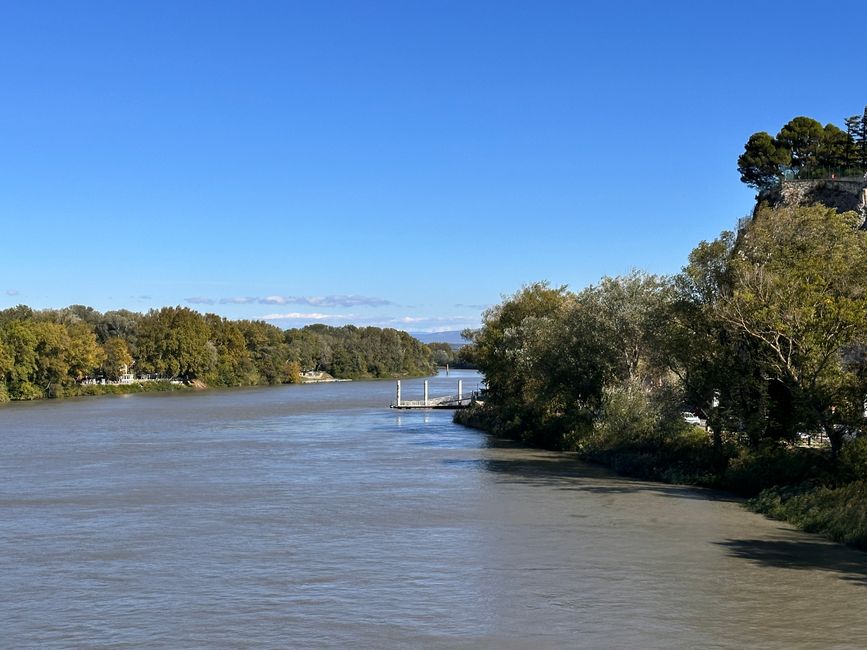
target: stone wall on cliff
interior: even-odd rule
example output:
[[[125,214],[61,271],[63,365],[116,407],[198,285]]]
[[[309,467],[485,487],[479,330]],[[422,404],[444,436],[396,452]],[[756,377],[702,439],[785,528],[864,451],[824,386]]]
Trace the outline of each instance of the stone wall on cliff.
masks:
[[[855,177],[843,178],[814,179],[804,180],[783,180],[780,187],[760,198],[760,200],[767,201],[773,205],[793,206],[819,203],[835,209],[839,212],[853,211],[861,215],[862,227],[867,226],[867,178]]]

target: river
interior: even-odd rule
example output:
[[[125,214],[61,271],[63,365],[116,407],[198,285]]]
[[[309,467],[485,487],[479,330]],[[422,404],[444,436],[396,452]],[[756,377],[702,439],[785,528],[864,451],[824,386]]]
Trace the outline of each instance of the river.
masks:
[[[565,455],[516,447],[452,424],[450,411],[398,412],[386,408],[393,396],[394,382],[356,382],[173,394],[150,394],[4,405],[0,410],[0,648],[173,648],[402,647],[465,648],[867,648],[867,556],[746,512],[737,502],[712,492],[624,479]],[[432,380],[431,397],[455,392],[458,376],[471,391],[479,377],[465,370]],[[403,399],[421,398],[421,380],[403,381]]]

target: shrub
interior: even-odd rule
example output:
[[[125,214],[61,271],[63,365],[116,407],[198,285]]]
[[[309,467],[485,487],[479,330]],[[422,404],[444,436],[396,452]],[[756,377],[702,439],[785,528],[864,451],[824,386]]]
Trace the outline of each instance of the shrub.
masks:
[[[720,487],[748,496],[756,495],[764,489],[780,486],[800,485],[805,482],[822,482],[828,480],[831,471],[830,460],[822,450],[792,448],[777,444],[770,444],[755,451],[742,448],[729,463],[726,471],[721,480]]]
[[[803,486],[796,488],[777,488],[766,490],[749,502],[750,509],[777,519],[787,521],[808,532],[823,534],[834,541],[846,543],[867,551],[867,480],[859,480],[837,488]]]

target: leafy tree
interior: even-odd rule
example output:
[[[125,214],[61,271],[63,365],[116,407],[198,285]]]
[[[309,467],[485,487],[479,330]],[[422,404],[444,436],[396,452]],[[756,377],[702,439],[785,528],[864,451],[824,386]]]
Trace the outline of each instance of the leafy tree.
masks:
[[[136,341],[139,324],[142,318],[142,314],[122,309],[105,312],[92,326],[99,342],[103,344],[111,338],[115,337],[123,339],[129,347],[131,352],[135,352]]]
[[[849,143],[847,133],[843,131],[836,126],[829,123],[823,129],[823,133],[816,154],[816,161],[819,168],[826,170],[834,170],[844,167],[847,159],[847,151]]]
[[[11,363],[7,369],[5,379],[9,389],[10,396],[15,399],[33,399],[35,390],[35,397],[41,397],[43,393],[35,387],[31,388],[36,371],[37,363],[37,340],[33,321],[17,320],[10,320],[0,325],[0,341],[2,341],[7,358],[11,359]]]
[[[817,162],[820,148],[825,134],[824,129],[819,122],[809,117],[800,116],[793,119],[784,125],[776,137],[779,146],[788,151],[791,156],[789,166],[796,171],[815,167]]]
[[[25,305],[19,305],[4,310],[0,310],[0,324],[15,321],[23,321],[32,320],[34,317],[34,311],[29,307]]]
[[[106,377],[113,381],[117,381],[122,373],[133,364],[133,358],[130,353],[129,348],[125,340],[119,337],[110,337],[103,345],[103,357],[102,370]]]
[[[210,332],[202,316],[196,312],[184,307],[165,307],[158,310],[152,310],[139,322],[138,349],[140,368],[145,372],[152,372],[171,377],[180,377],[187,380],[196,378],[206,373],[216,362],[214,348],[208,345]]]
[[[300,364],[296,361],[289,361],[287,367],[287,382],[293,384],[298,384],[302,382],[302,370]]]
[[[209,384],[225,386],[254,385],[264,383],[264,379],[257,370],[247,346],[247,342],[241,327],[234,322],[213,314],[206,314],[204,318],[209,328],[209,344],[213,348],[216,358],[215,363],[206,376]]]
[[[105,357],[104,349],[98,344],[96,337],[88,325],[82,321],[66,326],[68,342],[64,352],[69,368],[68,373],[74,380],[79,380],[93,373],[101,364]]]
[[[784,147],[779,145],[775,139],[765,132],[759,132],[751,135],[745,147],[745,152],[738,158],[738,170],[741,175],[741,181],[759,190],[767,190],[777,184],[784,168],[791,160],[791,153]]]
[[[731,261],[733,285],[719,303],[719,315],[733,331],[756,343],[765,375],[790,390],[803,413],[826,431],[836,456],[842,444],[842,425],[859,416],[863,405],[864,395],[858,374],[845,359],[845,351],[863,343],[867,326],[867,232],[857,229],[857,218],[851,213],[840,216],[832,209],[821,206],[801,208],[760,209],[744,234]]]
[[[65,384],[70,371],[69,357],[66,353],[70,345],[69,335],[65,327],[57,322],[33,322],[33,330],[36,340],[36,366],[31,381],[49,395],[56,394],[57,389]]]
[[[262,383],[277,384],[288,380],[288,369],[289,353],[285,341],[283,331],[273,325],[260,321],[238,321],[236,324],[245,339],[248,352],[256,371],[262,379]]]
[[[679,380],[684,392],[686,402],[709,422],[717,452],[721,452],[723,420],[718,404],[721,388],[731,386],[735,359],[723,324],[715,312],[716,304],[730,283],[729,264],[736,238],[732,232],[724,232],[714,242],[701,242],[690,254],[688,264],[673,281],[673,299],[664,307],[658,327],[650,334],[653,340],[651,353],[657,366],[668,368]]]
[[[596,313],[599,320],[598,326],[605,331],[607,339],[612,342],[616,375],[621,381],[640,382],[658,378],[658,369],[651,363],[651,352],[656,343],[651,335],[660,325],[660,317],[663,313],[663,306],[672,301],[671,288],[666,279],[634,270],[628,275],[615,278],[603,278],[599,286],[587,292],[584,300],[589,302],[589,307]]]

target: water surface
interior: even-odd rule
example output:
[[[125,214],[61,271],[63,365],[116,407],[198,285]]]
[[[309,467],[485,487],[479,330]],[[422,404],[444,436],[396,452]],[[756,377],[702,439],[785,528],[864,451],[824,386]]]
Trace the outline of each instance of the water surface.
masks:
[[[357,382],[180,394],[155,394],[6,405],[0,411],[0,647],[284,648],[289,647],[864,648],[867,631],[867,557],[749,513],[723,495],[620,478],[567,456],[513,447],[451,423],[450,411],[398,412],[385,408],[393,397],[393,382]],[[454,373],[432,381],[431,397],[455,392],[457,375],[470,391],[479,380],[473,373]],[[421,398],[420,381],[403,381],[403,398]]]

